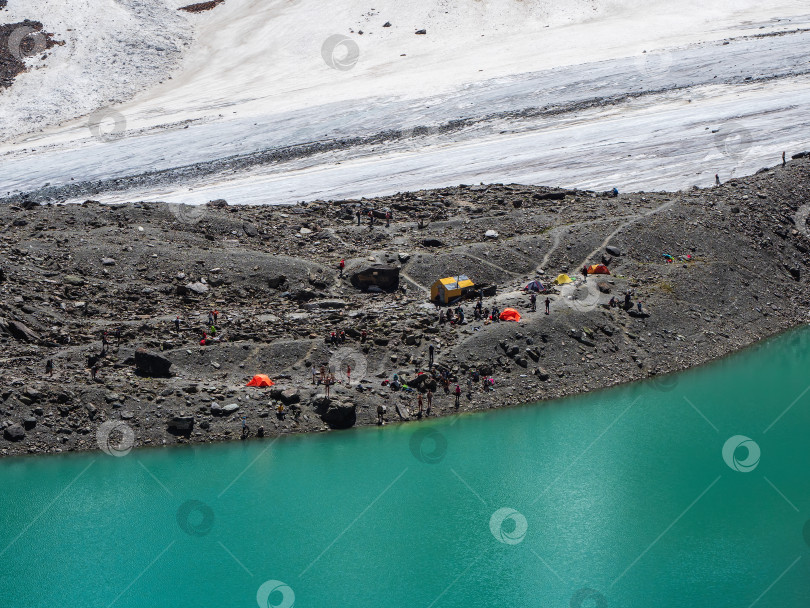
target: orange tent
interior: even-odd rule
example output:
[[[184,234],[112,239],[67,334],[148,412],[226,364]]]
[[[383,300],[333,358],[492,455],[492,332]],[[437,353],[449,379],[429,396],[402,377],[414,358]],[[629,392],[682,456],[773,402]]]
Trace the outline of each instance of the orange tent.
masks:
[[[588,267],[588,274],[605,274],[609,275],[610,273],[609,269],[603,264],[599,264],[597,265],[592,265]]]
[[[274,383],[268,376],[263,374],[259,374],[254,376],[246,386],[261,387],[269,387],[274,385]]]
[[[499,318],[504,321],[511,321],[520,322],[521,316],[518,311],[512,308],[506,308],[500,313]]]

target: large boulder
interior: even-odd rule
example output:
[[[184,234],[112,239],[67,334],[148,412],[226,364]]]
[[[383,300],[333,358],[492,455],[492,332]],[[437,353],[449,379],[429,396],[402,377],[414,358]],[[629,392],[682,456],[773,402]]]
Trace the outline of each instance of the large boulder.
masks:
[[[7,440],[12,441],[18,441],[22,440],[25,436],[25,430],[21,425],[17,424],[13,424],[4,429],[4,436]]]
[[[175,416],[168,422],[168,431],[173,434],[180,435],[189,435],[193,429],[194,424],[194,420],[193,416]]]
[[[321,415],[321,419],[331,428],[336,429],[344,429],[352,427],[356,422],[356,405],[349,403],[330,403],[325,412]]]
[[[170,368],[172,365],[171,361],[160,355],[148,351],[142,348],[135,350],[135,365],[139,373],[153,377],[171,377]]]
[[[31,342],[39,341],[39,337],[36,333],[21,322],[14,320],[5,321],[7,320],[0,318],[0,329],[4,330],[18,341]]]
[[[356,288],[362,291],[366,291],[373,286],[388,292],[395,291],[399,286],[399,268],[392,266],[379,264],[374,264],[352,272],[350,279],[351,284]]]

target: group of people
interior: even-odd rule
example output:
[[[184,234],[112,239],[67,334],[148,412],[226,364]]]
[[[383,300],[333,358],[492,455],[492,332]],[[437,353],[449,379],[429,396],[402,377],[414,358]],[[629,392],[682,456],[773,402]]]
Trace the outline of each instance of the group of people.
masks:
[[[369,231],[373,228],[375,221],[375,217],[373,209],[369,208],[365,210],[358,208],[355,214],[357,218],[357,226],[361,226],[361,219],[364,214],[368,217],[368,221]],[[388,209],[385,214],[386,227],[390,227],[390,223],[392,219],[392,212]]]

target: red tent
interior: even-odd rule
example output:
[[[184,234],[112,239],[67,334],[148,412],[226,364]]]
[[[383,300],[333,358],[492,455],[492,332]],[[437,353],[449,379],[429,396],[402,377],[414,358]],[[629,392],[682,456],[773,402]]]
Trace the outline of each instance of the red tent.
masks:
[[[504,321],[511,321],[520,322],[521,316],[518,311],[512,308],[506,308],[500,313],[499,318]]]
[[[246,386],[261,387],[269,387],[274,385],[274,383],[268,376],[263,374],[259,374],[254,376]]]
[[[605,274],[609,275],[610,273],[609,269],[603,264],[598,264],[596,265],[592,265],[588,267],[588,274]]]

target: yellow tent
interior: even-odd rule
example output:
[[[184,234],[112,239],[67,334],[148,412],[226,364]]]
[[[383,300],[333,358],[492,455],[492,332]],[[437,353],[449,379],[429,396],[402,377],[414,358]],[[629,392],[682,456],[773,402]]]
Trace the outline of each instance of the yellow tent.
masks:
[[[564,274],[559,274],[553,282],[553,284],[561,285],[566,284],[573,282],[571,278],[566,274],[562,273]]]
[[[475,285],[466,275],[459,275],[459,276],[443,278],[436,281],[431,287],[431,301],[446,304],[456,298],[461,296],[474,289]]]

